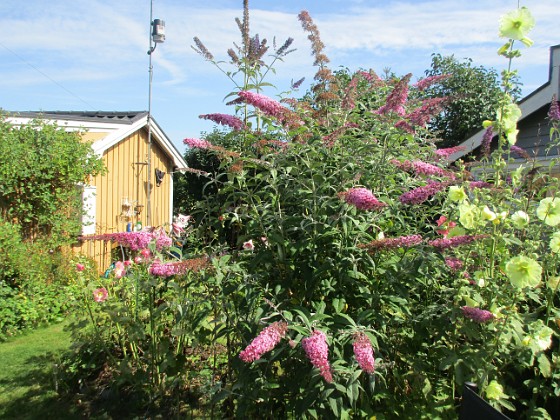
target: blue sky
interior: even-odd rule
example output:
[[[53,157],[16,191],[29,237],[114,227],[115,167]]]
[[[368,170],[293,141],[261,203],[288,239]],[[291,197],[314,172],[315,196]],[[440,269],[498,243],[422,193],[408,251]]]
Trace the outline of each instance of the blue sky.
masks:
[[[0,24],[3,29],[0,41],[0,108],[10,111],[96,110],[109,111],[147,110],[148,106],[148,88],[149,0],[3,0],[0,4]],[[278,88],[267,92],[271,97],[289,88],[290,80],[307,77],[300,93],[305,92],[315,72],[309,42],[298,21],[297,14],[306,9],[318,27],[333,69],[340,67],[372,69],[381,74],[385,67],[400,75],[412,72],[417,80],[430,66],[432,53],[472,58],[475,64],[502,70],[507,64],[495,52],[504,42],[497,36],[499,16],[518,6],[515,0],[432,0],[428,1],[336,0],[249,0],[251,33],[281,44],[289,37],[294,38],[293,46],[297,50],[276,66],[277,73],[268,80]],[[227,60],[227,49],[240,40],[235,17],[242,17],[242,0],[215,0],[208,2],[185,0],[153,0],[154,17],[166,21],[166,40],[153,54],[154,71],[152,105],[153,116],[181,152],[185,150],[181,140],[186,137],[199,137],[201,131],[212,131],[212,123],[198,118],[199,114],[234,111],[224,105],[224,96],[234,88],[224,75],[192,50],[193,36],[198,36],[217,59]],[[524,94],[529,93],[548,80],[549,47],[560,43],[560,4],[558,0],[521,1],[535,16],[538,25],[530,35],[535,42],[515,63],[524,84]]]

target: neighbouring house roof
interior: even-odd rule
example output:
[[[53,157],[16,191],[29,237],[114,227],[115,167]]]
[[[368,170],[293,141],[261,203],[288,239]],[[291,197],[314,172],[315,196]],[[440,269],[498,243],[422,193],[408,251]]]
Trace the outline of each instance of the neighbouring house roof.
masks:
[[[25,124],[34,119],[46,119],[69,131],[86,131],[93,142],[92,147],[95,153],[101,156],[105,151],[141,128],[150,126],[153,141],[160,145],[165,152],[172,158],[174,165],[178,168],[184,168],[188,166],[180,153],[154,119],[145,111],[112,112],[96,111],[29,111],[27,112],[8,112],[9,120],[14,124]]]
[[[550,47],[550,57],[549,78],[547,82],[521,100],[518,104],[522,112],[522,116],[519,121],[520,123],[544,107],[550,106],[554,94],[560,99],[560,44]],[[465,149],[449,156],[449,161],[454,161],[470,153],[481,145],[485,129],[482,129],[460,144]]]

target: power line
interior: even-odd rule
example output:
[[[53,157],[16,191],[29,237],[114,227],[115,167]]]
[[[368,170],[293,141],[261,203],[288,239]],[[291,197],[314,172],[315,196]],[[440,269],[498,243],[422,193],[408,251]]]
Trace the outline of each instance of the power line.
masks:
[[[1,46],[14,55],[20,60],[32,68],[62,89],[71,95],[85,104],[91,109],[94,110],[95,108],[90,104],[86,101],[68,89],[35,66],[27,61],[22,57],[18,54],[0,42]]]

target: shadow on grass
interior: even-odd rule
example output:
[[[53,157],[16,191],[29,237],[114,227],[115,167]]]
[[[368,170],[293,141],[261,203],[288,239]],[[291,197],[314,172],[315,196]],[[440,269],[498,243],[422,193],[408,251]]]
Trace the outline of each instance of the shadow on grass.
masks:
[[[0,378],[0,387],[4,393],[9,392],[12,400],[4,402],[0,410],[0,418],[13,419],[77,419],[83,417],[77,404],[67,397],[61,397],[56,389],[60,385],[55,366],[56,355],[52,352],[39,356],[33,356],[25,359],[24,364],[35,367],[31,369],[21,369],[21,373],[17,373],[9,378]]]

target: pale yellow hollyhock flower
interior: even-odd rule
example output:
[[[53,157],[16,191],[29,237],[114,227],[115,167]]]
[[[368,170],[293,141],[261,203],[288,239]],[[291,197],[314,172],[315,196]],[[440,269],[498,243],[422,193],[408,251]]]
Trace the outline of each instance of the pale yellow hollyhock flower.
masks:
[[[503,386],[499,384],[496,380],[492,380],[488,385],[485,392],[487,399],[492,400],[498,400],[503,398],[507,395],[504,392]]]
[[[496,213],[490,210],[488,206],[484,206],[484,207],[480,213],[483,220],[492,221],[496,219],[497,217]]]
[[[552,252],[557,253],[560,251],[560,232],[555,232],[552,236],[552,237],[549,244]]]
[[[547,282],[547,287],[551,289],[552,290],[556,290],[559,288],[560,284],[560,276],[550,276]]]
[[[459,211],[460,215],[459,217],[459,221],[464,228],[469,229],[474,229],[478,225],[479,221],[480,213],[480,209],[476,205],[472,205],[467,203],[464,203],[459,206]]]
[[[556,197],[548,197],[541,200],[537,209],[536,212],[539,219],[544,221],[544,223],[550,226],[557,226],[560,222],[560,199]]]
[[[530,220],[528,214],[523,211],[519,210],[514,213],[511,217],[512,222],[514,226],[518,229],[523,229],[528,226]]]
[[[512,258],[506,263],[505,272],[513,286],[518,288],[531,287],[536,287],[540,282],[542,274],[542,268],[538,262],[533,259],[522,255],[519,255]]]
[[[507,138],[509,144],[513,146],[516,142],[518,132],[517,127],[517,121],[521,118],[522,114],[521,110],[517,104],[513,103],[510,103],[497,110],[497,121],[501,126],[504,133]]]
[[[454,202],[462,202],[466,200],[467,199],[467,195],[464,190],[463,187],[456,186],[452,186],[449,188],[448,197],[449,199]]]
[[[521,41],[529,48],[534,42],[526,36],[535,26],[535,20],[528,9],[525,6],[512,11],[501,17],[500,21],[499,32],[500,37]]]

